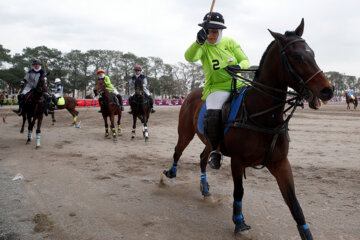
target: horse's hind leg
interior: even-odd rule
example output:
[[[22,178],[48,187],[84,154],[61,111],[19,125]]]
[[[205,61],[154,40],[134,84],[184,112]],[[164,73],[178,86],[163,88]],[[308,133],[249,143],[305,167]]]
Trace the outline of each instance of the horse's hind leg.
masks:
[[[244,193],[243,182],[243,178],[244,170],[245,170],[241,163],[241,159],[232,158],[231,161],[231,166],[232,174],[234,185],[234,189],[233,196],[234,200],[233,205],[233,214],[232,219],[235,225],[235,229],[234,232],[237,233],[241,231],[249,230],[251,227],[246,224],[245,223],[244,217],[242,213],[242,201]]]
[[[280,163],[276,165],[270,165],[267,167],[272,174],[276,179],[282,195],[291,212],[292,215],[297,224],[298,230],[300,234],[302,240],[313,240],[312,235],[309,228],[306,223],[302,210],[298,201],[295,194],[295,190],[293,177],[290,164],[289,165],[288,159],[286,159]]]
[[[207,181],[207,177],[206,172],[207,161],[211,148],[208,146],[206,146],[203,151],[200,155],[200,163],[201,173],[200,190],[201,192],[204,197],[207,197],[211,195],[209,191],[210,187]]]
[[[178,129],[178,140],[176,146],[174,150],[172,167],[168,170],[164,170],[164,174],[169,178],[175,178],[177,169],[178,161],[184,150],[186,148],[193,138],[195,134],[195,131],[192,124],[192,118],[181,115],[180,114]]]

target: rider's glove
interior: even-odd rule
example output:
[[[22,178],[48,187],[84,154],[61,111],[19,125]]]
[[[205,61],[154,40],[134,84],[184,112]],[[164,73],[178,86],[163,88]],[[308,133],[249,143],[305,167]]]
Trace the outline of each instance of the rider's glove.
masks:
[[[25,80],[22,80],[20,83],[20,88],[23,88],[25,85]]]
[[[234,73],[238,73],[241,72],[241,67],[238,65],[230,65],[226,67],[225,66],[225,70],[228,72]]]
[[[208,30],[206,30],[203,28],[201,28],[197,34],[196,42],[201,45],[203,45],[205,42],[207,38],[208,34]]]

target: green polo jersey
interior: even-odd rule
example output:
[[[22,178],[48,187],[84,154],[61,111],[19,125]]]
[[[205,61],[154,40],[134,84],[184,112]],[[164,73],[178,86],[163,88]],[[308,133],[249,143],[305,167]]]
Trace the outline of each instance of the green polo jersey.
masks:
[[[115,89],[113,85],[112,85],[109,77],[107,76],[105,76],[104,81],[108,89],[114,89]],[[110,90],[109,90],[109,92],[113,92]]]
[[[232,77],[223,69],[229,65],[239,65],[243,69],[247,69],[250,65],[249,61],[247,57],[242,50],[240,46],[236,41],[231,38],[227,37],[223,37],[221,41],[217,44],[213,45],[206,42],[202,45],[199,45],[196,41],[189,47],[185,53],[185,59],[190,62],[195,62],[200,59],[202,64],[205,75],[206,81],[205,81],[202,100],[205,100],[210,93],[217,91],[231,91]],[[237,81],[237,87],[240,87],[244,83]]]

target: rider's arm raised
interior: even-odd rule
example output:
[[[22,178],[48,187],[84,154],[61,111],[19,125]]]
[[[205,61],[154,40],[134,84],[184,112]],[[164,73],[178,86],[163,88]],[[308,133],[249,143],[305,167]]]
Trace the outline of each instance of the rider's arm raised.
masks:
[[[190,62],[195,62],[199,60],[204,54],[203,45],[200,45],[196,42],[194,42],[187,50],[185,53],[185,59]]]

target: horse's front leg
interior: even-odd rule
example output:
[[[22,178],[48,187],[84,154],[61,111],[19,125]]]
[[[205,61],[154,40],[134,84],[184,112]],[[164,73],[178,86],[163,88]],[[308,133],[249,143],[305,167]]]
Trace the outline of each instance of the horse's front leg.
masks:
[[[103,116],[105,128],[105,136],[103,137],[108,138],[109,137],[108,124],[107,120],[107,116],[103,113]]]
[[[298,230],[300,234],[302,240],[312,240],[313,238],[309,228],[306,223],[302,210],[298,201],[295,194],[295,190],[293,177],[291,167],[289,162],[287,158],[280,163],[271,164],[267,167],[272,174],[276,179],[282,195],[291,212],[292,215],[297,224]]]
[[[134,113],[133,115],[133,126],[131,139],[134,139],[136,135],[135,131],[136,129],[136,125],[137,117]]]
[[[118,108],[118,112],[117,116],[118,114],[117,127],[117,132],[120,137],[121,134],[121,129],[120,125],[121,121],[122,112],[119,106]]]
[[[36,137],[36,148],[39,148],[40,146],[40,142],[41,126],[43,118],[43,115],[42,114],[38,117],[37,122]]]
[[[149,138],[148,130],[147,126],[147,122],[145,119],[143,122],[143,135],[145,139],[145,142],[147,142]]]
[[[30,113],[27,113],[28,129],[28,133],[27,140],[26,144],[29,144],[31,141],[32,136],[33,124],[32,117]]]
[[[51,113],[52,121],[52,125],[55,125],[56,120],[55,117],[55,113],[53,112]]]
[[[237,158],[231,158],[231,166],[232,174],[234,185],[234,189],[233,196],[234,200],[233,205],[233,214],[232,219],[235,225],[235,229],[234,232],[237,233],[241,231],[249,230],[251,227],[245,223],[244,217],[242,213],[242,201],[244,193],[243,182],[243,178],[244,170],[245,170],[241,163],[241,159]]]
[[[110,117],[111,126],[112,136],[114,141],[117,141],[117,137],[115,129],[114,120],[114,109],[111,111],[109,112],[111,112]]]
[[[26,114],[22,114],[22,120],[23,118],[22,126],[20,132],[21,133],[25,132],[24,131],[24,127],[26,120]]]

